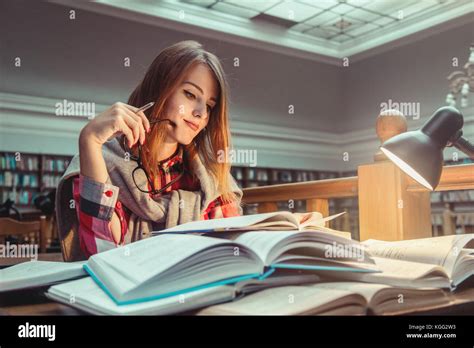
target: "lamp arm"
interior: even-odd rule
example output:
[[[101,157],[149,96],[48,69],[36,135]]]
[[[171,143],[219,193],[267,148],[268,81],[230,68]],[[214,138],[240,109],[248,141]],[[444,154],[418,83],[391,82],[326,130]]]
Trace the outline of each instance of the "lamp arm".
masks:
[[[463,137],[463,133],[462,129],[459,129],[451,138],[445,146],[450,147],[454,146],[455,147],[464,153],[467,154],[470,159],[474,159],[474,145],[467,139]]]
[[[455,147],[464,153],[467,154],[470,159],[474,159],[474,145],[467,139],[461,136],[457,140],[457,141],[453,143],[454,148]]]

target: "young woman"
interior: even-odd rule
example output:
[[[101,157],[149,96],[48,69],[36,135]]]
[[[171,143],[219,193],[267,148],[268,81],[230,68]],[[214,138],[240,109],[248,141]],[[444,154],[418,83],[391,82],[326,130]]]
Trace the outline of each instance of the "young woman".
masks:
[[[166,48],[155,58],[142,81],[132,93],[127,103],[116,103],[89,122],[79,134],[79,156],[75,156],[59,184],[56,204],[60,238],[62,242],[63,257],[68,261],[86,258],[95,253],[148,237],[151,231],[195,220],[219,218],[242,215],[240,204],[242,193],[230,173],[230,164],[226,161],[218,162],[219,149],[226,152],[231,145],[228,117],[227,84],[221,64],[216,56],[204,50],[200,44],[194,41],[183,41]],[[138,108],[153,102],[153,107],[141,112]]]

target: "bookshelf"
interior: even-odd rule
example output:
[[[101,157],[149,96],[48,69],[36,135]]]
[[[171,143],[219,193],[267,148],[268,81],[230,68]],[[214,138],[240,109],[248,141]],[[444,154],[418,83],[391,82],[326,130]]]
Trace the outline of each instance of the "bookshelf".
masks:
[[[0,202],[4,202],[9,198],[13,201],[18,208],[22,209],[34,208],[33,200],[38,194],[50,191],[56,187],[61,177],[73,156],[56,155],[52,154],[40,154],[17,152],[0,152]]]
[[[474,233],[474,190],[460,190],[458,191],[448,191],[432,192],[430,197],[431,201],[432,220],[433,230],[433,236],[458,233]],[[445,165],[449,166],[454,165],[467,164],[474,163],[471,159],[466,158],[458,161],[445,161]],[[473,179],[474,181],[474,172]]]

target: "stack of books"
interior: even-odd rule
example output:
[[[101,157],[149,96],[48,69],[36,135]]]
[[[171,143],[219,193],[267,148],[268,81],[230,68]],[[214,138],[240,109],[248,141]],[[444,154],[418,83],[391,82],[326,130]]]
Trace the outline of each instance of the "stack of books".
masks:
[[[369,240],[362,243],[352,240],[347,232],[335,231],[325,227],[326,222],[339,215],[323,218],[320,213],[298,214],[277,212],[231,218],[192,222],[154,233],[152,237],[95,255],[80,263],[57,263],[34,261],[0,270],[0,291],[11,291],[21,288],[53,284],[45,294],[48,298],[96,315],[160,315],[192,312],[201,315],[268,315],[400,313],[410,309],[424,309],[452,303],[455,299],[449,294],[474,273],[474,249],[470,248],[474,235],[460,235],[395,242]]]

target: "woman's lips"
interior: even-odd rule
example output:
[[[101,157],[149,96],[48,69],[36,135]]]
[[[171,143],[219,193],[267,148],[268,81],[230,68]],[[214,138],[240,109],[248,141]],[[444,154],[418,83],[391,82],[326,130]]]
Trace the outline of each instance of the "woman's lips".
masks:
[[[184,120],[187,125],[192,129],[195,131],[199,130],[197,129],[199,128],[195,125],[185,120]]]

